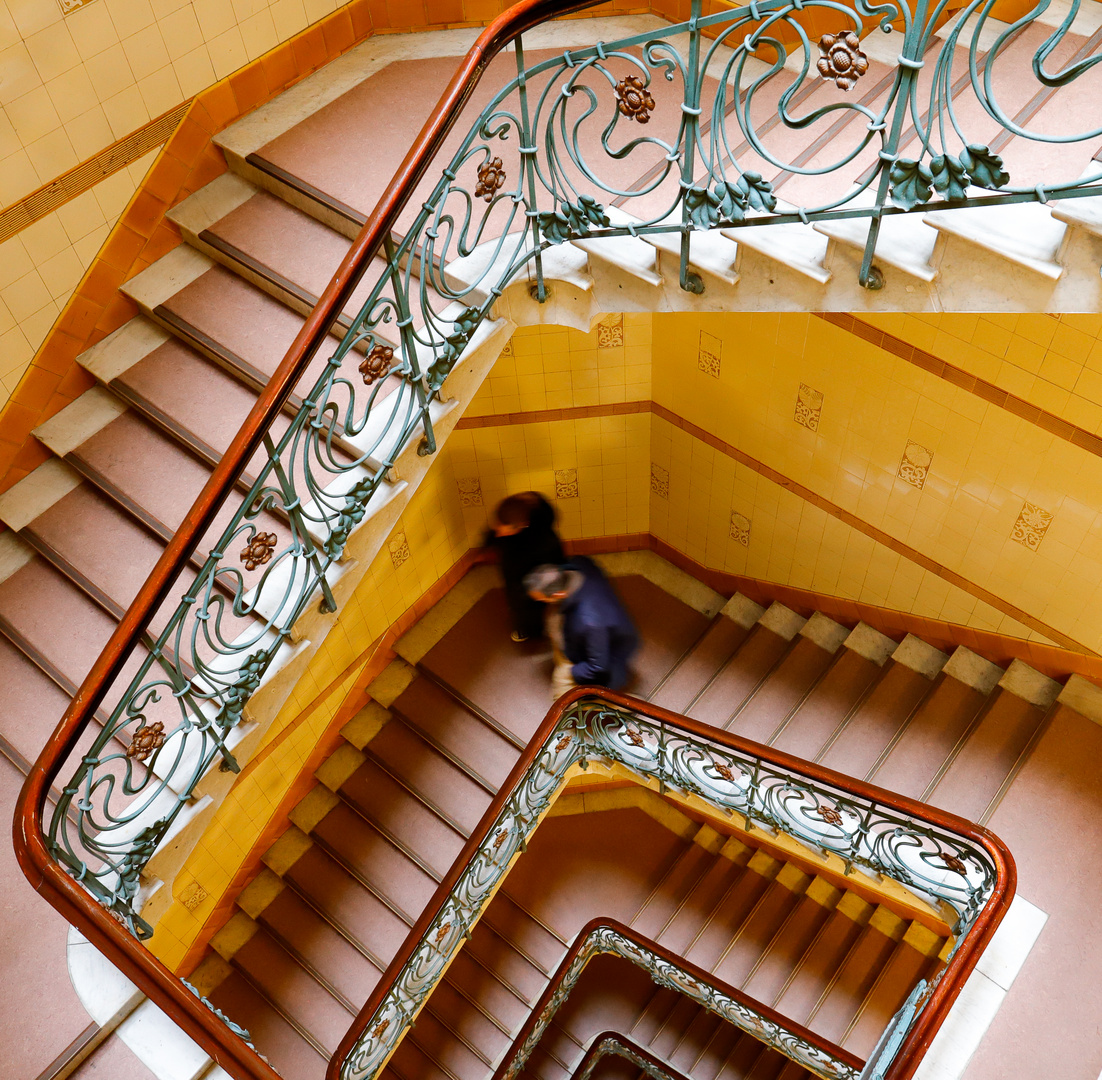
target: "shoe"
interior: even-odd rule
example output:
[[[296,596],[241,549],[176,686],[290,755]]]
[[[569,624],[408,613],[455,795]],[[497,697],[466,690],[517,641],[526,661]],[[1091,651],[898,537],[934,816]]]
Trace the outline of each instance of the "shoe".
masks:
[[[523,643],[529,640],[529,638],[517,631],[513,631],[510,636],[512,641],[519,643]]]

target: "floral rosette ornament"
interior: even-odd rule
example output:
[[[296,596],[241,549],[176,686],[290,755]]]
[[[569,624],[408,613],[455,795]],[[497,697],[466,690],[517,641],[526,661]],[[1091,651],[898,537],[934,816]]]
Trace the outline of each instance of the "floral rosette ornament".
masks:
[[[619,112],[626,117],[644,125],[649,121],[650,113],[655,107],[655,100],[641,79],[637,76],[631,75],[619,81],[616,85]]]
[[[859,37],[850,30],[837,34],[825,34],[819,39],[820,58],[816,65],[822,78],[827,81],[833,81],[842,91],[848,91],[869,68],[868,58],[861,49]]]
[[[483,164],[478,170],[478,183],[475,190],[475,196],[483,199],[488,203],[492,202],[496,192],[506,183],[506,174],[500,157],[494,157]]]

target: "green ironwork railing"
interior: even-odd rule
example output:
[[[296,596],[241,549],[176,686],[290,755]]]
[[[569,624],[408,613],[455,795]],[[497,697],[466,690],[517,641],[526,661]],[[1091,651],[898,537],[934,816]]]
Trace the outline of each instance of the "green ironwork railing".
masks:
[[[646,972],[657,985],[683,995],[824,1080],[859,1080],[860,1059],[801,1025],[785,1019],[768,1006],[719,981],[708,972],[684,960],[625,925],[610,919],[596,919],[584,927],[564,958],[494,1074],[492,1080],[517,1080],[561,1007],[568,1001],[589,961],[597,955],[609,955],[627,960]]]
[[[27,781],[16,818],[16,851],[33,884],[162,1004],[170,1001],[209,1050],[226,1054],[196,999],[134,941],[120,938],[115,919],[140,939],[153,931],[141,913],[141,876],[150,859],[195,805],[195,791],[214,768],[237,770],[233,749],[250,699],[291,654],[294,624],[315,604],[332,611],[345,548],[379,500],[400,455],[434,452],[441,393],[455,366],[488,336],[495,304],[509,284],[527,280],[534,300],[544,300],[571,241],[675,237],[681,288],[698,293],[705,285],[690,265],[694,234],[858,217],[870,222],[860,281],[869,285],[879,224],[889,216],[939,209],[1102,195],[1102,166],[1092,163],[1060,183],[1009,175],[999,154],[972,132],[957,105],[954,60],[966,63],[968,90],[1000,132],[1018,139],[1070,145],[1102,134],[1094,116],[1080,134],[1035,132],[1000,105],[996,62],[1049,7],[1045,0],[1008,26],[993,21],[994,0],[974,0],[949,17],[950,0],[846,4],[838,0],[762,0],[705,16],[698,0],[683,23],[527,63],[520,35],[549,18],[592,6],[597,0],[522,0],[488,27],[468,54],[332,281],[95,665]],[[1072,31],[1081,0],[1076,0],[1032,52],[1032,75],[1046,91],[1080,80],[1098,64],[1094,37],[1059,71],[1047,66]],[[829,164],[800,164],[779,152],[756,108],[775,90],[773,131],[808,129],[821,120],[849,138]],[[517,74],[495,92],[442,167],[436,158],[491,59],[513,43]],[[866,68],[861,36],[894,27],[900,44],[896,66],[879,93],[851,102],[845,93]],[[384,259],[362,308],[312,386],[297,385],[376,256]],[[185,588],[180,575],[248,464],[263,450],[263,461],[244,497]],[[781,173],[841,183],[812,204],[781,205],[774,190]],[[811,13],[828,13],[838,28],[814,43],[800,23]],[[818,81],[832,97],[805,115],[797,109]],[[233,1063],[242,1075],[269,1075],[257,1056],[243,1053]],[[183,596],[154,632],[148,626],[166,599]],[[275,423],[294,392],[303,402],[286,426]],[[105,723],[86,744],[81,741],[104,700]],[[46,819],[50,787],[61,791]]]
[[[931,904],[951,910],[953,943],[946,965],[923,992],[920,1007],[881,1049],[881,1059],[865,1063],[865,1075],[901,1080],[910,1075],[1014,894],[1014,867],[1008,852],[994,836],[958,818],[614,692],[580,687],[563,696],[542,724],[330,1062],[326,1080],[366,1080],[378,1076],[540,822],[573,773],[595,761],[619,764],[662,789],[698,797],[743,827],[788,836],[819,853],[839,857],[847,874],[855,867],[903,885]],[[730,1019],[827,1080],[855,1080],[859,1065],[824,1052],[822,1045],[778,1023],[776,1016],[741,999],[718,1007]]]

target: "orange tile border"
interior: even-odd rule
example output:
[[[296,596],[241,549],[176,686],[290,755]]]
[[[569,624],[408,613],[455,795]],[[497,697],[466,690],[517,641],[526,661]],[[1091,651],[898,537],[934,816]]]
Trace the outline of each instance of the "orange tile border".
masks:
[[[1079,642],[963,576],[815,492],[656,402],[648,401],[517,413],[493,414],[477,417],[464,417],[455,425],[459,430],[617,415],[649,412],[740,463],[895,552],[1035,631],[1056,642],[1063,649],[1089,656],[1099,655]]]
[[[176,969],[176,973],[187,977],[201,961],[209,941],[230,918],[238,895],[259,871],[263,855],[290,825],[289,814],[315,783],[314,773],[341,742],[341,729],[368,702],[367,687],[396,656],[393,646],[429,609],[447,594],[481,557],[472,549],[466,553],[385,631],[339,674],[289,723],[246,764],[235,782],[235,788],[311,717],[352,673],[358,669],[356,680],[289,788],[279,802],[269,821],[247,854]]]
[[[895,336],[863,322],[858,316],[840,312],[813,312],[818,318],[849,332],[894,355],[952,384],[1033,424],[1049,433],[1097,456],[1102,457],[1102,437],[1072,423],[1003,389]]]

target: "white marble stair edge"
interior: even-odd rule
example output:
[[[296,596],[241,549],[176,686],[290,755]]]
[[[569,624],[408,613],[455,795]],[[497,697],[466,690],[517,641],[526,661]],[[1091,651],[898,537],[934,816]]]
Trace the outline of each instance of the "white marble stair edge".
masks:
[[[1046,913],[1019,895],[1014,898],[1003,921],[953,1006],[915,1074],[915,1080],[959,1080],[994,1019],[1012,985],[1038,938],[1048,918]]]

